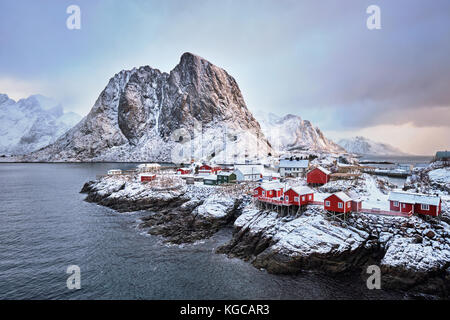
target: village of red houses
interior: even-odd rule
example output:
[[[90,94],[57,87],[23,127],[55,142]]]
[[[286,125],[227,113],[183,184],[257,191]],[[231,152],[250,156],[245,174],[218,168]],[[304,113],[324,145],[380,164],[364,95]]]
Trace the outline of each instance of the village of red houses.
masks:
[[[157,180],[157,176],[183,180],[185,184],[201,186],[208,188],[223,188],[241,186],[240,192],[251,195],[255,206],[259,208],[271,210],[285,214],[297,214],[305,210],[307,206],[321,206],[330,215],[344,220],[351,214],[363,213],[390,216],[408,217],[414,215],[425,217],[440,217],[442,208],[442,201],[440,195],[404,191],[398,188],[389,188],[383,192],[379,189],[380,180],[367,173],[367,168],[357,164],[342,164],[337,161],[327,162],[327,169],[317,161],[311,161],[307,158],[290,157],[279,160],[276,166],[270,166],[259,164],[249,164],[221,165],[192,162],[189,166],[176,167],[157,164],[141,164],[134,170],[127,172],[117,169],[108,170],[108,176],[136,173],[140,182],[147,183]],[[353,185],[362,179],[366,183],[370,194],[362,196],[356,192],[347,189],[349,185]]]
[[[265,163],[250,160],[240,164],[203,163],[192,161],[187,165],[163,164],[140,164],[127,170],[111,169],[107,175],[85,184],[82,191],[88,193],[87,199],[122,211],[149,210],[151,215],[143,219],[139,226],[151,235],[163,235],[165,240],[176,244],[201,240],[211,236],[222,227],[233,225],[232,239],[217,252],[244,259],[250,259],[255,266],[273,273],[294,273],[304,269],[314,269],[341,272],[358,268],[374,257],[383,272],[396,277],[384,279],[394,287],[409,289],[416,285],[420,292],[446,292],[445,285],[450,277],[450,245],[448,241],[450,234],[450,155],[444,159],[437,154],[435,159],[424,166],[401,168],[381,171],[352,155],[304,154],[300,155],[286,155],[281,158],[264,159]],[[403,179],[397,180],[385,174],[402,175]],[[411,273],[415,277],[411,283]]]

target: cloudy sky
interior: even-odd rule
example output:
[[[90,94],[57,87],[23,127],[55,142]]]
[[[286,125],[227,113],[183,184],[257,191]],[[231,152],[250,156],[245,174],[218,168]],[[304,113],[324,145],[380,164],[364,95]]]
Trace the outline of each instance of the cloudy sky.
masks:
[[[432,154],[438,149],[450,149],[450,0],[400,0],[313,0],[274,1],[226,0],[128,1],[2,0],[0,4],[0,91],[17,100],[37,92],[52,97],[62,102],[67,110],[86,115],[110,77],[121,70],[145,64],[168,72],[177,64],[182,53],[187,51],[195,53],[224,68],[236,78],[250,110],[281,114],[293,113],[310,120],[334,139],[362,134],[376,141],[386,142],[413,154]],[[66,8],[73,3],[81,7],[81,30],[69,30],[66,26]],[[373,3],[381,8],[381,30],[368,30],[366,9]]]

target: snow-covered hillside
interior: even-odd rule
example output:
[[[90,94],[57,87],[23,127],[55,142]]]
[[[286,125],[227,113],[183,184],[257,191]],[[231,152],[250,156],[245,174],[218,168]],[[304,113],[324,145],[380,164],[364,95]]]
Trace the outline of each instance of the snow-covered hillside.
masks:
[[[383,143],[376,142],[364,137],[360,136],[355,137],[346,139],[342,139],[338,141],[338,144],[349,152],[357,154],[376,155],[408,155],[397,148],[390,145]]]
[[[76,126],[50,146],[31,155],[27,160],[34,161],[159,161],[188,162],[193,158],[205,160],[215,160],[219,162],[242,161],[254,158],[265,157],[273,151],[263,134],[258,123],[248,109],[236,81],[224,70],[202,58],[190,53],[183,53],[179,63],[169,74],[147,66],[122,71],[112,77],[87,116]]]
[[[25,154],[36,150],[54,142],[60,136],[66,132],[82,119],[80,116],[72,112],[64,113],[62,106],[51,99],[40,95],[33,95],[27,98],[16,101],[10,98],[5,94],[0,94],[0,154]]]
[[[308,150],[308,151],[329,152],[346,152],[341,147],[325,137],[324,135],[318,127],[314,127],[310,121],[304,120],[300,117],[295,115],[289,114],[283,117],[280,117],[272,113],[267,114],[263,113],[258,113],[257,117],[261,125],[263,132],[275,150],[294,152]]]

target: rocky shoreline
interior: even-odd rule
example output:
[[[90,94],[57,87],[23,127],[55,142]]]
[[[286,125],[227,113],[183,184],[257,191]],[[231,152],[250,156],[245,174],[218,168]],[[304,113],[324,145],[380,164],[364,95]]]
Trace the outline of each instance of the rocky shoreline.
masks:
[[[138,183],[112,177],[107,177],[100,180],[90,181],[85,184],[80,192],[88,194],[85,201],[99,204],[113,209],[119,212],[128,212],[146,210],[151,214],[143,218],[139,227],[147,229],[149,234],[163,236],[166,242],[177,244],[193,242],[210,237],[221,228],[232,223],[239,214],[244,199],[242,197],[232,198],[217,195],[207,189],[177,185],[169,188],[148,188]]]
[[[351,272],[359,272],[363,281],[367,280],[366,268],[370,265],[378,265],[382,271],[381,284],[382,289],[391,289],[423,294],[438,295],[448,299],[450,290],[450,226],[444,221],[425,221],[418,217],[404,218],[358,214],[343,222],[331,219],[319,206],[310,206],[304,213],[293,216],[281,216],[274,212],[260,210],[253,205],[248,195],[232,195],[222,192],[222,188],[177,184],[169,188],[150,186],[125,178],[107,177],[84,184],[81,192],[87,194],[86,201],[109,207],[120,212],[147,210],[150,214],[143,218],[140,227],[146,229],[150,234],[163,236],[166,242],[178,244],[193,242],[210,237],[223,227],[233,225],[233,238],[216,252],[248,261],[255,266],[276,274],[294,274],[307,270],[311,270],[336,274]]]

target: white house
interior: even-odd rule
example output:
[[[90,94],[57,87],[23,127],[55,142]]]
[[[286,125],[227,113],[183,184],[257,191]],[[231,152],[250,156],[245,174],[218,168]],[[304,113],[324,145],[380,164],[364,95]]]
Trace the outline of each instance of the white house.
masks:
[[[110,169],[112,170],[108,170],[107,174],[110,175],[118,175],[122,174],[122,170],[120,169]]]
[[[143,163],[145,164],[140,164],[137,166],[138,170],[138,172],[144,173],[147,172],[151,172],[160,170],[161,166],[160,164],[154,163]]]
[[[235,168],[234,172],[236,176],[236,180],[239,181],[257,181],[261,179],[262,179],[262,174],[264,170],[264,169],[263,165],[236,165]]]
[[[298,177],[299,176],[304,176],[309,166],[309,160],[297,160],[281,159],[280,162],[279,166],[279,170],[281,177],[290,176]]]

